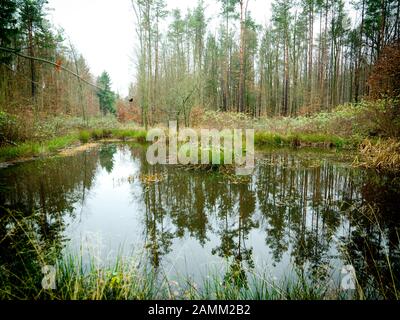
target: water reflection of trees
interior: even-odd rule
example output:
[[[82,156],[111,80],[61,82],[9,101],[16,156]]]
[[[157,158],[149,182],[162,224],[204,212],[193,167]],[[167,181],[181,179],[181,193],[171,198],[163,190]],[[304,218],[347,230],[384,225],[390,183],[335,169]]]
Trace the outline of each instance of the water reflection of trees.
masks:
[[[363,183],[361,188],[363,196],[363,200],[358,207],[354,209],[349,217],[351,228],[348,235],[342,238],[346,250],[344,255],[353,265],[357,273],[357,280],[360,284],[362,288],[366,288],[364,294],[368,297],[399,298],[400,278],[400,227],[399,204],[400,178],[395,176],[374,174],[370,174],[368,178]]]
[[[331,260],[337,257],[335,249],[342,248],[337,241],[344,231],[351,260],[358,257],[353,251],[357,252],[361,257],[365,257],[365,247],[357,246],[357,233],[364,227],[358,223],[354,225],[354,220],[361,221],[354,216],[355,212],[365,213],[365,203],[386,207],[400,190],[399,186],[391,187],[391,182],[383,181],[382,175],[361,171],[328,161],[311,162],[312,166],[305,164],[296,157],[289,154],[277,154],[271,153],[257,168],[251,180],[237,184],[217,174],[188,171],[174,167],[147,167],[143,154],[141,173],[146,174],[162,173],[166,178],[161,182],[144,186],[148,189],[144,195],[146,207],[146,230],[154,235],[148,238],[150,248],[159,248],[155,265],[159,265],[162,255],[169,252],[173,238],[183,238],[186,234],[197,239],[202,246],[208,241],[208,234],[212,233],[218,236],[220,243],[212,250],[212,254],[230,259],[231,266],[229,270],[231,280],[236,275],[242,280],[242,274],[245,264],[249,269],[254,265],[253,249],[247,240],[251,231],[258,228],[265,229],[265,240],[275,264],[279,263],[285,253],[290,252],[293,262],[297,269],[309,275],[314,280],[326,279],[330,272],[329,265]],[[380,180],[380,189],[392,188],[391,194],[380,200],[379,192],[371,191],[371,178]],[[369,220],[367,230],[370,241],[374,242],[379,233]],[[394,226],[400,225],[397,220],[386,229],[394,244],[398,244]],[[398,261],[398,252],[391,247],[390,251]],[[383,261],[384,256],[373,256]],[[389,212],[395,212],[395,203]],[[349,233],[349,228],[356,230]],[[380,216],[386,221],[388,217]]]
[[[246,247],[246,242],[249,232],[258,225],[252,219],[255,209],[255,194],[250,185],[243,184],[239,185],[228,184],[222,177],[214,173],[205,174],[197,172],[189,171],[171,166],[158,167],[148,166],[142,153],[141,166],[141,174],[146,175],[162,174],[165,178],[161,183],[148,184],[144,183],[143,187],[145,191],[143,195],[144,202],[146,206],[145,229],[147,245],[155,267],[159,266],[161,255],[169,253],[173,238],[182,238],[187,234],[197,239],[203,247],[208,240],[208,231],[217,234],[221,239],[220,245],[213,249],[213,253],[224,258],[233,258],[232,269],[236,274],[242,274],[241,270],[244,263],[252,267],[252,249]],[[214,218],[219,222],[214,227]],[[170,223],[166,223],[167,219]]]
[[[109,173],[113,172],[114,164],[114,155],[117,151],[117,146],[113,144],[108,144],[110,145],[104,145],[99,148],[99,160],[100,166],[104,169]]]
[[[281,262],[285,254],[290,253],[292,262],[297,268],[315,280],[328,277],[329,271],[327,267],[339,248],[342,253],[342,260],[351,262],[355,268],[361,286],[383,286],[382,291],[388,297],[394,296],[392,283],[398,283],[400,253],[398,230],[400,224],[398,210],[400,183],[398,178],[375,173],[357,170],[327,161],[302,161],[297,155],[272,153],[265,156],[259,163],[251,179],[239,180],[213,173],[190,171],[175,166],[149,166],[145,158],[145,148],[131,147],[132,158],[140,164],[140,175],[163,175],[163,181],[156,183],[142,183],[141,199],[145,208],[143,220],[145,245],[153,266],[160,267],[163,256],[171,252],[173,240],[189,236],[196,239],[203,246],[209,242],[211,234],[219,239],[211,253],[230,262],[224,279],[242,287],[246,285],[246,270],[255,267],[253,248],[249,239],[250,233],[255,229],[265,230],[265,241],[274,264]],[[22,230],[9,236],[16,217],[8,214],[8,209],[20,212],[16,220],[29,218],[44,251],[60,251],[65,220],[62,215],[74,213],[74,204],[85,201],[88,191],[92,186],[98,165],[108,173],[113,171],[116,150],[129,151],[112,145],[105,145],[99,149],[66,158],[57,158],[34,162],[3,170],[0,179],[0,199],[2,216],[0,226],[0,261],[2,269],[17,270],[26,266],[28,260],[37,268],[37,262],[29,258],[30,251],[23,247],[29,240]]]
[[[291,244],[291,253],[295,266],[301,270],[308,265],[310,269],[310,274],[319,277],[327,275],[326,265],[330,259],[329,252],[333,236],[341,222],[341,207],[344,202],[352,202],[355,197],[360,197],[356,193],[354,185],[358,178],[354,170],[343,168],[334,165],[328,162],[321,162],[311,167],[304,166],[296,158],[286,155],[279,155],[273,154],[268,157],[267,165],[259,166],[257,173],[257,191],[260,208],[266,232],[266,242],[271,251],[275,263],[279,262]],[[274,165],[277,161],[281,165]]]
[[[44,263],[52,264],[60,253],[64,243],[63,232],[65,228],[65,214],[73,215],[74,209],[74,203],[84,201],[86,192],[91,187],[97,165],[98,155],[95,150],[90,153],[83,153],[72,157],[47,159],[28,163],[3,170],[0,179],[0,183],[3,187],[0,194],[0,263],[1,273],[0,280],[2,289],[8,283],[21,283],[15,286],[28,290],[33,290],[40,285],[41,275],[41,268]]]

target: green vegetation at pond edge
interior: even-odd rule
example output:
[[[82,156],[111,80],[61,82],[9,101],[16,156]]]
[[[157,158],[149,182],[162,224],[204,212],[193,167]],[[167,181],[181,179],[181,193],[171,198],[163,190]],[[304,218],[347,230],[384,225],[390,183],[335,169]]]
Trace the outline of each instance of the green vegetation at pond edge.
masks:
[[[39,142],[30,141],[22,143],[16,146],[5,146],[0,148],[0,162],[16,160],[18,159],[50,155],[54,153],[79,142],[83,143],[87,143],[92,140],[96,141],[103,139],[118,139],[123,141],[132,140],[139,142],[145,142],[147,133],[145,130],[117,129],[91,129],[89,130],[80,130],[79,132],[66,135]],[[260,146],[264,145],[279,146],[302,146],[335,147],[339,148],[352,145],[345,139],[333,136],[325,135],[306,134],[288,135],[287,136],[266,132],[256,132],[255,137],[255,144]]]
[[[123,141],[130,140],[135,140],[139,142],[145,142],[147,133],[145,130],[120,129],[94,129],[90,130],[81,130],[79,133],[79,140],[83,143],[88,143],[91,139],[95,140],[108,139],[119,139]]]
[[[51,155],[63,149],[71,146],[80,142],[84,144],[92,140],[108,139],[133,140],[140,142],[145,142],[146,138],[146,131],[140,130],[116,129],[95,129],[91,130],[82,130],[77,133],[74,133],[39,142],[28,141],[15,146],[5,146],[0,148],[0,162],[10,161],[28,158]]]
[[[290,146],[299,147],[303,146],[324,147],[328,147],[345,148],[354,149],[360,142],[353,139],[347,139],[339,137],[334,135],[324,134],[303,133],[291,134],[283,134],[268,132],[256,132],[255,137],[255,144],[260,145],[283,146]]]
[[[96,141],[106,139],[117,139],[123,141],[135,141],[141,143],[146,142],[147,131],[139,129],[134,130],[130,129],[90,129],[88,130],[81,130],[77,133],[73,133],[39,142],[31,141],[25,142],[15,146],[8,146],[0,147],[0,162],[19,160],[20,159],[51,155],[63,149],[79,143],[85,144],[91,141]],[[367,144],[376,146],[374,150],[375,154],[379,154],[379,146],[384,145],[378,140],[376,141],[366,140],[362,142],[354,138],[348,139],[326,134],[309,134],[303,133],[286,135],[277,133],[257,131],[254,138],[255,145],[260,147],[264,146],[281,147],[287,146],[294,147],[309,147],[347,149],[357,150],[361,146]],[[391,163],[386,165],[380,161],[378,166],[374,166],[374,162],[367,167],[377,167],[386,169],[392,171],[397,168],[398,163],[393,163],[393,159],[390,159]],[[372,156],[366,153],[365,149],[361,149],[361,157]],[[366,162],[359,162],[357,157],[357,165],[362,166]],[[220,154],[221,160],[223,164],[223,150]],[[210,149],[210,157],[212,157],[212,152]]]
[[[366,101],[338,106],[329,112],[320,112],[309,116],[283,117],[253,119],[245,114],[229,112],[214,112],[208,111],[192,120],[192,124],[195,130],[208,129],[251,128],[255,130],[255,146],[260,147],[268,146],[275,147],[309,147],[357,150],[359,154],[359,158],[355,160],[355,165],[392,171],[397,169],[400,163],[393,160],[398,158],[400,151],[394,147],[387,148],[384,144],[386,140],[398,141],[398,121],[391,121],[396,118],[388,112],[394,108],[388,108],[398,100],[379,100],[375,102]],[[131,140],[142,143],[146,141],[146,131],[139,128],[135,122],[121,123],[113,116],[93,117],[87,123],[81,119],[71,116],[60,116],[41,120],[33,125],[2,111],[0,122],[1,131],[0,138],[0,162],[50,155],[64,148],[80,143],[105,139],[117,139],[123,141]],[[169,123],[160,123],[153,126],[164,128]],[[373,147],[365,149],[363,145],[372,145]]]
[[[184,275],[179,281],[170,281],[154,269],[138,267],[140,261],[128,260],[120,256],[106,266],[99,266],[94,257],[89,258],[89,262],[83,266],[81,255],[67,254],[56,261],[56,290],[45,290],[41,287],[42,273],[39,265],[30,270],[26,270],[25,277],[16,282],[3,282],[0,294],[0,299],[72,300],[152,300],[156,299],[169,300],[309,300],[336,299],[346,299],[350,296],[340,289],[340,283],[334,288],[328,286],[311,284],[307,279],[300,277],[296,280],[290,280],[279,282],[265,275],[250,273],[244,280],[239,273],[235,273],[235,265],[221,265],[219,269],[228,271],[224,277],[213,271],[209,272],[200,285]],[[362,291],[355,295],[359,299],[363,299]],[[6,280],[7,272],[5,272],[2,281]],[[21,282],[27,287],[21,286]]]
[[[77,134],[70,134],[68,135],[54,138],[47,141],[41,142],[26,142],[16,146],[8,146],[0,148],[0,162],[33,157],[50,155],[51,154],[69,146],[79,141]]]
[[[144,130],[120,129],[95,129],[91,130],[81,130],[79,133],[79,140],[83,143],[88,143],[91,139],[97,141],[95,140],[108,139],[118,139],[123,141],[130,140],[134,140],[138,142],[145,142],[146,140],[147,132]]]

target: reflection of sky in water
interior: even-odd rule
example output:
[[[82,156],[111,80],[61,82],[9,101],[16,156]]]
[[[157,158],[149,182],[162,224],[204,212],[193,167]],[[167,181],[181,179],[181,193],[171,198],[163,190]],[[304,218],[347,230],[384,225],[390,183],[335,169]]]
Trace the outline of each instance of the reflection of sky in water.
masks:
[[[132,253],[145,251],[145,226],[146,208],[143,196],[143,184],[139,179],[143,158],[133,156],[128,148],[118,148],[112,157],[113,163],[112,169],[107,171],[102,165],[97,166],[94,180],[90,190],[86,190],[83,206],[81,200],[73,206],[77,217],[67,222],[68,226],[65,232],[68,238],[72,240],[68,247],[78,249],[83,244],[94,255],[103,259],[111,259],[119,253],[128,256]],[[209,271],[220,272],[224,262],[222,258],[212,252],[221,242],[218,232],[221,228],[221,220],[217,215],[218,209],[216,206],[212,215],[207,217],[210,227],[207,231],[207,239],[203,245],[186,231],[182,237],[173,237],[169,253],[159,256],[163,270],[173,278],[176,275],[189,275],[198,281]],[[293,268],[292,245],[295,235],[285,224],[281,241],[288,247],[282,251],[279,261],[274,261],[270,247],[266,243],[266,228],[273,228],[263,216],[259,201],[256,194],[256,207],[250,218],[254,221],[262,222],[259,227],[250,228],[244,243],[244,248],[252,248],[252,255],[257,273],[264,273],[274,278],[279,279],[291,273]],[[324,255],[330,257],[327,261],[334,267],[334,274],[338,274],[343,263],[338,259],[333,258],[337,255],[335,242],[332,238]],[[163,228],[175,234],[176,227],[167,212],[162,222]],[[313,208],[307,207],[306,229],[311,230],[316,228],[311,212]],[[332,190],[331,203],[338,201],[347,190]],[[338,237],[341,232],[346,233],[349,228],[343,220],[336,230]],[[231,227],[238,225],[238,220],[232,215],[228,220]],[[250,189],[257,194],[257,180],[253,178]],[[309,206],[313,197],[313,191],[311,187],[307,197]],[[339,182],[335,186],[344,188],[343,181],[339,176]],[[277,201],[276,205],[286,206],[285,203],[278,204],[281,199],[271,199],[267,201]],[[179,192],[179,184],[173,187]],[[232,239],[236,242],[239,240],[237,236]],[[261,174],[257,170],[255,175]],[[161,220],[156,222],[161,225]],[[237,204],[234,208],[238,210]]]
[[[325,276],[339,282],[343,265],[347,265],[349,257],[364,288],[373,280],[376,285],[391,284],[393,274],[400,274],[399,225],[398,205],[400,181],[397,177],[352,168],[349,163],[339,161],[344,154],[313,152],[304,149],[293,151],[285,149],[258,151],[256,168],[250,179],[199,171],[189,171],[185,168],[172,166],[150,166],[145,160],[145,148],[135,145],[107,144],[86,152],[65,158],[49,158],[25,163],[0,170],[0,186],[5,186],[0,193],[0,203],[7,208],[21,212],[32,224],[43,245],[59,250],[62,246],[62,236],[68,239],[65,251],[84,252],[83,262],[87,262],[87,251],[95,262],[114,263],[116,255],[156,266],[172,280],[181,280],[188,276],[198,283],[207,276],[230,271],[229,278],[254,265],[254,273],[283,281],[294,276],[293,269],[302,270],[315,281]],[[0,258],[0,263],[8,263],[13,256],[7,247],[0,247],[4,253]],[[149,177],[157,177],[160,182],[153,183]],[[22,235],[15,233],[16,240]]]

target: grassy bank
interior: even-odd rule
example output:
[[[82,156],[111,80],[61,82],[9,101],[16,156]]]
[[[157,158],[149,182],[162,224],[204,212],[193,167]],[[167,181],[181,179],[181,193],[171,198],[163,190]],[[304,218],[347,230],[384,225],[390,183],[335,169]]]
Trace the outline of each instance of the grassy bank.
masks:
[[[36,119],[32,117],[13,116],[2,112],[0,119],[0,162],[17,160],[21,159],[51,155],[65,148],[92,141],[110,138],[110,139],[127,140],[131,139],[142,141],[145,137],[145,133],[134,123],[121,123],[113,116],[94,117],[86,121],[79,117],[67,116],[63,115],[54,117],[46,117],[45,115]]]
[[[27,158],[46,156],[53,154],[63,149],[80,143],[84,144],[93,141],[97,141],[107,139],[115,139],[123,141],[130,141],[145,142],[147,133],[146,131],[139,129],[85,129],[74,133],[41,141],[31,141],[20,143],[16,145],[6,146],[0,148],[0,162],[10,161]],[[265,132],[256,132],[255,137],[255,142],[256,146],[272,146],[279,147],[284,146],[303,147],[354,148],[354,142],[338,137],[326,135],[307,134],[283,135]]]
[[[0,148],[0,162],[16,160],[23,158],[28,158],[49,155],[69,146],[73,145],[75,143],[79,142],[78,134],[69,134],[69,135],[53,138],[49,140],[40,142],[26,142],[19,144],[15,146],[8,146]]]
[[[0,147],[0,162],[12,161],[21,159],[46,156],[51,155],[65,148],[80,144],[107,139],[114,139],[124,141],[129,141],[146,142],[147,131],[137,128],[133,129],[112,120],[92,121],[88,127],[82,128],[82,123],[78,121],[76,122],[70,119],[66,122],[72,125],[69,131],[63,126],[63,128],[57,125],[61,121],[52,119],[52,124],[43,125],[43,128],[51,127],[53,129],[42,129],[38,137],[25,141],[19,141],[12,144]],[[328,134],[303,133],[287,134],[262,131],[257,131],[255,135],[255,142],[256,146],[272,146],[279,147],[283,146],[304,147],[353,148],[358,144],[355,141]],[[49,131],[47,138],[43,138],[42,130]],[[101,125],[105,127],[96,127]]]
[[[265,117],[255,118],[244,114],[209,111],[205,111],[196,116],[193,120],[194,125],[200,128],[215,128],[220,129],[227,128],[253,128],[256,133],[254,142],[258,145],[308,147],[323,147],[351,149],[357,150],[364,140],[368,139],[374,144],[380,137],[382,140],[400,137],[400,120],[397,112],[399,101],[395,99],[383,99],[375,101],[363,101],[359,103],[340,105],[330,111],[323,111],[312,114],[301,114],[291,117]]]
[[[87,143],[91,141],[98,141],[104,139],[117,139],[123,141],[134,140],[132,141],[144,142],[146,139],[146,131],[138,129],[139,130],[129,129],[93,129],[91,130],[81,130],[78,132],[72,133],[62,136],[36,142],[32,141],[24,142],[16,145],[1,147],[0,150],[0,162],[12,161],[21,159],[48,156],[54,154],[68,147]]]
[[[332,135],[324,134],[283,134],[259,131],[255,133],[255,145],[259,147],[267,146],[278,147],[311,147],[344,149],[359,150],[358,155],[354,162],[354,166],[379,169],[385,171],[400,171],[400,151],[398,139],[365,139],[361,142],[354,138],[348,139]],[[65,135],[41,141],[31,141],[20,143],[15,145],[0,147],[0,162],[16,161],[18,160],[49,156],[57,153],[64,149],[88,143],[92,141],[112,140],[146,142],[147,131],[140,129],[86,129]],[[224,163],[224,153],[220,150],[219,156],[221,163]],[[209,150],[209,158],[212,159],[212,150]],[[201,151],[199,151],[199,159],[201,159]]]
[[[263,117],[255,119],[245,114],[240,113],[207,111],[203,110],[193,116],[191,125],[195,128],[223,129],[236,128],[253,128],[255,132],[255,146],[292,147],[309,147],[359,150],[359,157],[355,162],[357,166],[392,171],[400,170],[400,164],[397,160],[400,156],[399,148],[393,146],[398,140],[400,133],[400,122],[395,107],[399,104],[398,100],[385,99],[372,102],[364,101],[360,103],[339,106],[329,112],[321,112],[310,115],[299,115],[290,118],[282,117]],[[31,122],[31,118],[18,118],[2,113],[0,133],[0,162],[48,155],[75,144],[106,139],[145,141],[146,132],[138,127],[135,123],[121,123],[114,117],[110,116],[93,118],[86,122],[79,118],[75,117],[62,116],[50,118],[37,122]],[[166,123],[162,123],[160,127],[165,127]],[[392,147],[387,146],[392,143]]]
[[[256,132],[255,137],[255,144],[262,146],[262,145],[277,146],[310,147],[340,148],[354,149],[358,145],[358,141],[354,139],[350,139],[342,138],[338,136],[326,134],[305,133],[291,134],[282,134],[270,132]]]
[[[81,130],[78,135],[79,139],[81,143],[87,143],[90,141],[97,141],[105,139],[115,139],[123,141],[127,141],[132,140],[143,143],[147,141],[146,140],[147,133],[145,130],[137,129],[95,129],[91,130]]]

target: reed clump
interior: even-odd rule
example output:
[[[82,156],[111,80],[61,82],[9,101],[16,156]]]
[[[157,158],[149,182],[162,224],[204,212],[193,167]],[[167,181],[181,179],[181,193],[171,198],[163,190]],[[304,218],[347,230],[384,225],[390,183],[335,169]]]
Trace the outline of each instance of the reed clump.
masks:
[[[396,172],[400,171],[400,141],[390,138],[391,139],[379,140],[374,142],[369,139],[364,140],[364,141],[360,146],[360,150],[361,160],[357,158],[353,165],[366,168],[370,168],[379,170]]]

